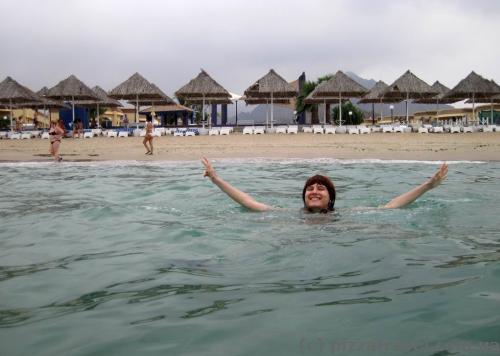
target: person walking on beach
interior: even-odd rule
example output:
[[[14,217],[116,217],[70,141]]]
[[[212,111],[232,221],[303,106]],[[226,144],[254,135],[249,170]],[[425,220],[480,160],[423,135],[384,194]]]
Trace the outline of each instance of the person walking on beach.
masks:
[[[334,210],[334,206],[336,197],[336,192],[334,184],[328,177],[320,175],[316,175],[309,178],[305,184],[302,193],[302,197],[305,210],[312,213],[326,213]],[[204,156],[202,162],[205,168],[204,177],[207,177],[233,200],[252,211],[265,211],[275,209],[265,204],[258,202],[249,195],[232,186],[217,175],[210,161]],[[428,191],[438,186],[446,177],[448,170],[448,165],[444,163],[433,176],[423,183],[410,191],[396,197],[385,205],[380,207],[387,209],[401,208],[409,204]]]
[[[153,128],[152,117],[148,117],[145,129],[146,130],[146,134],[143,141],[143,144],[147,150],[146,155],[152,155],[153,153]],[[147,144],[147,143],[149,142],[149,148]]]
[[[54,158],[55,162],[59,162],[63,159],[59,155],[59,151],[62,138],[65,133],[65,130],[61,120],[59,121],[51,121],[49,132],[50,140],[50,153]]]

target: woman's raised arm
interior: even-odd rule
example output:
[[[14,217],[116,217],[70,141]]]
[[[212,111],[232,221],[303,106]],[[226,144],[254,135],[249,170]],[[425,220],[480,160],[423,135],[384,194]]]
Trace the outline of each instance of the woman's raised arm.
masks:
[[[265,204],[258,202],[249,195],[232,186],[221,178],[217,176],[215,170],[208,159],[206,157],[202,157],[202,162],[205,168],[204,177],[209,177],[214,184],[216,185],[231,198],[238,203],[243,206],[253,211],[264,211],[269,210],[272,208]]]
[[[403,207],[414,201],[426,192],[434,188],[440,184],[446,177],[448,170],[448,166],[445,162],[434,175],[428,180],[422,184],[406,193],[403,194],[393,199],[387,204],[382,207],[390,209]]]

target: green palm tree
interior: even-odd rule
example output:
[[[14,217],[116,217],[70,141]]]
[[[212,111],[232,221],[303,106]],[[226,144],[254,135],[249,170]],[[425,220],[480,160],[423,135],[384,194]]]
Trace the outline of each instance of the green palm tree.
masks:
[[[313,125],[319,123],[318,110],[318,104],[308,104],[304,103],[305,98],[322,82],[328,80],[334,75],[328,74],[318,78],[316,81],[306,81],[303,86],[297,98],[296,103],[296,107],[295,109],[297,113],[307,112],[311,112],[311,119]],[[327,104],[327,119],[329,119],[330,104]]]

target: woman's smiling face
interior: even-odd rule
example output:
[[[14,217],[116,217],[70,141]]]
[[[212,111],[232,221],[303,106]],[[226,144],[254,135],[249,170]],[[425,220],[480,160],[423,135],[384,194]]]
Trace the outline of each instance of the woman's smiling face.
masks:
[[[314,211],[318,211],[328,209],[328,206],[330,199],[329,193],[327,187],[319,183],[315,183],[307,186],[305,193],[304,201],[306,208]]]

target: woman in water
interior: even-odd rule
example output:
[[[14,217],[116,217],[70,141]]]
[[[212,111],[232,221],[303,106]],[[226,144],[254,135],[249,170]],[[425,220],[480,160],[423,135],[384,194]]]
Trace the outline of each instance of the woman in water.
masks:
[[[336,194],[335,188],[332,182],[328,177],[320,175],[316,175],[309,178],[306,182],[303,189],[302,196],[304,204],[304,208],[310,212],[317,213],[325,213],[334,209]],[[208,177],[216,185],[232,199],[241,205],[253,211],[266,211],[274,208],[267,205],[256,201],[249,195],[232,186],[221,178],[217,176],[215,170],[208,159],[204,157],[202,161],[205,167],[204,177]],[[433,176],[423,183],[415,188],[393,199],[381,208],[391,209],[404,207],[414,201],[423,194],[439,185],[446,177],[448,166],[445,162]]]

